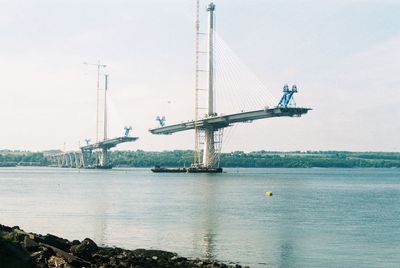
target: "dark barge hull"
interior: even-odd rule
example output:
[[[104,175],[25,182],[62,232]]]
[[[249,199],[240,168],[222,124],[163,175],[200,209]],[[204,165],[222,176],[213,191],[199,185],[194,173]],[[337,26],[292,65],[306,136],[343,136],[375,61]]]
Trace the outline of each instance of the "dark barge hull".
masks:
[[[159,167],[157,166],[151,169],[151,171],[155,173],[222,173],[223,171],[224,170],[220,167],[216,168],[198,167],[188,167],[190,168],[182,167]]]
[[[222,173],[223,171],[224,170],[220,167],[216,168],[198,167],[190,167],[189,169],[188,167],[188,172],[191,173]]]
[[[114,167],[111,165],[102,166],[100,165],[92,165],[94,166],[88,166],[83,168],[86,169],[111,169]]]
[[[172,168],[154,167],[156,168],[152,168],[151,171],[155,173],[186,173],[187,171],[187,169],[185,168],[176,168],[170,167]]]

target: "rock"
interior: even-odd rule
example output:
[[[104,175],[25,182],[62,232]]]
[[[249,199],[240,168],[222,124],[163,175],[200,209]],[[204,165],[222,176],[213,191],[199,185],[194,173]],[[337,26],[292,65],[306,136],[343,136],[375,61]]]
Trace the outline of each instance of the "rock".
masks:
[[[37,262],[35,267],[38,268],[48,268],[49,267],[48,264],[47,264],[44,262]]]
[[[31,267],[33,264],[33,260],[29,253],[23,248],[18,244],[0,240],[0,267],[13,267]]]
[[[117,265],[117,261],[115,257],[110,257],[109,262],[111,265]]]
[[[95,253],[93,254],[92,255],[92,260],[96,262],[97,264],[101,263],[105,263],[109,262],[109,257],[105,256],[102,254]]]
[[[34,234],[30,233],[27,234],[27,235],[31,240],[35,240],[35,236]],[[35,242],[36,242],[37,241],[35,241]]]
[[[68,240],[55,236],[56,235],[47,234],[47,235],[43,237],[43,243],[46,244],[47,244],[62,250],[65,251],[69,251],[70,246],[70,242]]]
[[[95,242],[88,238],[85,238],[79,245],[75,245],[71,246],[70,250],[73,254],[82,258],[86,260],[88,260],[92,259],[92,254],[96,252],[98,249],[98,248]]]
[[[24,239],[23,243],[23,247],[29,251],[34,251],[38,249],[39,245],[38,243],[31,239],[27,236],[25,236]]]
[[[95,242],[87,238],[80,242],[77,239],[71,242],[65,239],[50,234],[43,236],[39,234],[27,233],[17,227],[10,228],[6,226],[0,225],[0,268],[17,267],[27,267],[44,268],[51,267],[74,268],[100,268],[191,268],[200,267],[207,268],[242,268],[242,266],[231,262],[229,265],[205,259],[189,259],[179,256],[175,253],[159,250],[147,250],[143,249],[131,250],[124,250],[120,248],[112,247],[98,247]]]
[[[39,235],[31,233],[30,234],[29,232],[28,237],[38,243],[45,243],[44,238],[44,236]]]
[[[66,262],[63,258],[55,256],[51,256],[49,260],[48,261],[49,266],[61,267],[65,265],[66,263]]]
[[[171,258],[176,255],[175,253],[159,250],[149,250],[141,249],[137,249],[132,251],[134,255],[134,256],[151,259],[153,256],[157,256],[157,258],[164,259],[166,260]]]
[[[20,241],[18,242],[23,242],[25,237],[28,235],[28,234],[23,231],[19,229],[13,229],[13,234],[16,240]]]
[[[69,264],[76,267],[89,267],[90,265],[90,263],[80,258],[53,246],[45,244],[39,244],[46,247],[50,249],[55,253],[57,257],[61,257],[62,258]]]
[[[40,257],[43,253],[42,251],[36,251],[38,252],[33,252],[31,255],[31,257],[35,259]]]
[[[40,263],[47,263],[47,261],[49,258],[55,254],[53,250],[47,248],[42,246],[39,246],[39,251],[32,253],[31,256],[35,261],[37,264]]]
[[[12,232],[13,231],[11,227],[5,226],[0,224],[0,231],[8,232]]]
[[[81,242],[78,240],[73,240],[71,243],[71,245],[79,245]]]
[[[179,258],[177,256],[173,256],[173,258],[172,256],[170,260],[173,261],[177,260]]]

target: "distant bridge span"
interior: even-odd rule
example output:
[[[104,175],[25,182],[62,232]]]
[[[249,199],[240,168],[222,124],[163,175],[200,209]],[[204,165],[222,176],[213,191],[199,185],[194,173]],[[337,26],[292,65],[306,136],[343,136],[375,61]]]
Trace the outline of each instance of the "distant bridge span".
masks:
[[[48,159],[56,166],[61,167],[84,168],[111,168],[108,159],[108,150],[122,143],[135,141],[139,138],[137,137],[124,136],[106,140],[80,147],[80,151],[76,151],[64,152],[57,154],[47,155]],[[92,154],[95,152],[95,155]]]

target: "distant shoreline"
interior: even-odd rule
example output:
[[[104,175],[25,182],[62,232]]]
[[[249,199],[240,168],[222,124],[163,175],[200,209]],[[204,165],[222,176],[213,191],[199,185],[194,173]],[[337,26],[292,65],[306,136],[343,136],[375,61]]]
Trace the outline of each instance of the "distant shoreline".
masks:
[[[311,151],[303,152],[299,151],[287,152],[265,151],[258,151],[247,153],[240,151],[225,153],[220,154],[220,166],[226,168],[400,168],[400,152],[358,152],[336,151]],[[112,165],[116,167],[149,168],[157,165],[161,166],[178,167],[190,166],[193,160],[194,151],[190,150],[182,150],[155,152],[148,152],[140,150],[134,151],[110,151],[110,161]],[[57,150],[40,152],[0,150],[0,167],[33,166],[49,166],[52,164],[47,157],[49,155],[62,152]]]

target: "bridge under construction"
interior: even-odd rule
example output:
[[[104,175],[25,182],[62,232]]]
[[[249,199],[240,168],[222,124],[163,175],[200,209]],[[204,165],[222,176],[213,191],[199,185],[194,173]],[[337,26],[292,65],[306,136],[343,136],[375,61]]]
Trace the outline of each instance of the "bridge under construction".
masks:
[[[56,166],[60,167],[79,168],[85,168],[89,169],[91,168],[106,169],[113,168],[109,162],[108,152],[111,148],[115,147],[119,144],[123,143],[136,141],[139,138],[135,137],[123,136],[125,137],[119,137],[80,147],[80,151],[76,151],[64,152],[57,154],[48,155],[49,160]]]
[[[219,157],[223,134],[223,129],[231,126],[236,123],[249,122],[256,120],[277,117],[299,117],[312,109],[297,107],[292,96],[297,92],[297,87],[293,86],[290,90],[287,85],[284,86],[283,95],[280,101],[276,106],[271,108],[267,107],[261,109],[225,115],[218,115],[215,110],[215,62],[214,57],[215,53],[214,49],[215,31],[215,4],[211,2],[207,7],[208,17],[208,33],[205,34],[200,32],[199,0],[197,3],[196,34],[196,66],[195,89],[195,119],[187,122],[170,125],[165,125],[165,117],[156,117],[161,126],[149,130],[152,134],[165,135],[169,135],[180,131],[195,130],[195,149],[193,165],[189,168],[167,168],[157,167],[151,170],[154,172],[203,172],[207,173],[222,172],[222,168],[219,165]],[[204,72],[208,74],[207,81],[207,94],[206,107],[207,113],[204,117],[200,117],[200,110],[204,109],[200,104],[199,93],[204,90],[199,87],[199,76],[200,72]],[[206,35],[208,40],[207,49],[206,53],[200,51],[199,40],[201,35]],[[207,55],[207,70],[201,70],[199,58],[201,54]],[[204,145],[201,151],[201,145]]]
[[[107,99],[108,83],[108,74],[104,74],[104,88],[100,89],[100,75],[101,77],[100,69],[107,66],[99,63],[93,64],[84,63],[88,65],[93,65],[97,67],[97,103],[96,126],[96,142],[90,145],[90,140],[86,140],[87,145],[80,147],[79,151],[64,152],[57,154],[47,155],[48,159],[52,162],[53,166],[75,168],[98,169],[110,169],[112,166],[109,160],[109,150],[123,143],[136,141],[139,137],[131,137],[129,134],[133,127],[125,127],[125,132],[124,136],[109,139],[108,136]],[[103,139],[99,141],[99,136],[102,129],[103,133]],[[101,119],[102,117],[103,124],[101,124]],[[103,100],[100,98],[103,94]],[[100,113],[102,107],[102,114]],[[103,101],[103,105],[100,104]]]

